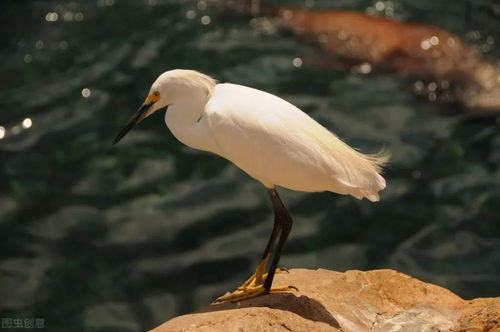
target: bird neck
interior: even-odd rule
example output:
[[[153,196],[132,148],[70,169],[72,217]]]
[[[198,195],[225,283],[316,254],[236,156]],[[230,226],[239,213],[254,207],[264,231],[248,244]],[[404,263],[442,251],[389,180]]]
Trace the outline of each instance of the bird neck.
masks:
[[[194,91],[181,97],[173,104],[169,107],[165,115],[165,121],[167,126],[175,137],[184,144],[192,148],[207,151],[213,151],[215,146],[213,138],[209,131],[205,121],[201,121],[206,104],[209,98],[204,91]]]

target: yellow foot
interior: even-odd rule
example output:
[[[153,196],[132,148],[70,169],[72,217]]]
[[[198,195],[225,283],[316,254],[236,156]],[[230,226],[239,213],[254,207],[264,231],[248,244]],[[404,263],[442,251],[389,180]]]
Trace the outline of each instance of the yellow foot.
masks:
[[[268,273],[264,273],[270,256],[270,254],[260,262],[254,274],[248,279],[239,287],[233,292],[218,298],[214,301],[215,303],[219,302],[232,301],[238,301],[255,297],[267,293],[263,285]],[[282,287],[275,287],[270,289],[270,292],[287,291],[291,289],[299,290],[293,286],[284,286]],[[276,274],[284,273],[288,273],[288,270],[284,269],[276,269]]]
[[[264,273],[270,257],[269,253],[259,264],[254,274],[244,282],[242,286],[238,287],[238,289],[243,289],[249,286],[254,285],[261,284],[266,278],[268,273]],[[277,268],[275,274],[285,273],[289,273],[288,269],[282,268],[284,269]]]
[[[231,293],[227,294],[216,299],[214,302],[217,303],[229,301],[235,302],[252,298],[265,294],[266,294],[266,290],[262,284],[260,285],[254,285],[244,288],[240,287],[235,291]],[[288,291],[292,289],[299,290],[293,286],[283,286],[281,287],[272,287],[270,292],[277,292]]]
[[[268,273],[266,273],[262,274],[259,278],[255,273],[248,279],[247,279],[243,285],[238,287],[237,290],[243,290],[253,285],[259,285],[263,283],[267,277]],[[274,274],[278,274],[289,273],[288,269],[282,268],[277,268]]]

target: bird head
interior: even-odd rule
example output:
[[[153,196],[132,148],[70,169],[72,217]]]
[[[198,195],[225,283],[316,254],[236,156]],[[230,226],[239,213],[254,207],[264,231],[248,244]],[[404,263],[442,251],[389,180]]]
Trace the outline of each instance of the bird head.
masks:
[[[188,91],[192,91],[195,87],[197,91],[201,91],[208,96],[216,82],[211,77],[193,70],[176,69],[165,72],[158,77],[152,85],[148,95],[144,102],[132,116],[129,120],[126,125],[119,133],[114,140],[113,144],[117,143],[133,128],[141,121],[155,112],[178,102],[181,98],[185,98]]]

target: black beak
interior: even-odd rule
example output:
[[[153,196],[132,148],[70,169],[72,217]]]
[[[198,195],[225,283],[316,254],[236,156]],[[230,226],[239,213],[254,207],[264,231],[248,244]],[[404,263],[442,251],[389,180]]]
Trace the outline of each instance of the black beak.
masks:
[[[119,133],[114,140],[113,143],[114,144],[118,143],[129,131],[145,118],[148,111],[154,103],[155,102],[149,102],[151,103],[141,105],[141,106],[134,114],[129,120],[126,125]]]

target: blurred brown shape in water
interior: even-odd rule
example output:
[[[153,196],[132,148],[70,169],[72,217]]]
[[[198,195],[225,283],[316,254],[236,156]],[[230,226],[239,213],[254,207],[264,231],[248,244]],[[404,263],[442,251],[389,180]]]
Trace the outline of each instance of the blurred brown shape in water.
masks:
[[[247,2],[225,1],[225,7],[250,12],[253,16],[276,18],[276,25],[283,30],[287,30],[304,40],[320,47],[329,57],[320,61],[306,61],[310,65],[319,65],[339,69],[350,69],[363,74],[374,72],[391,72],[417,80],[414,89],[416,93],[425,97],[431,101],[459,104],[467,108],[468,113],[474,115],[494,115],[500,112],[500,69],[487,60],[473,47],[467,44],[456,35],[441,28],[425,23],[403,22],[387,18],[368,15],[360,12],[340,10],[313,10],[289,7],[266,7],[256,0]]]
[[[441,92],[440,101],[449,102],[457,102],[478,113],[500,112],[500,70],[482,57],[478,51],[466,44],[457,36],[443,29],[427,24],[402,22],[386,18],[371,16],[359,12],[334,10],[320,11],[281,7],[263,10],[264,15],[280,17],[282,26],[318,45],[332,56],[332,66],[344,63],[353,65],[368,64],[376,70],[388,71],[433,82],[421,87],[415,87],[422,90],[426,87],[428,97],[432,102],[439,97],[431,93]],[[368,71],[372,69],[366,66],[360,70]]]

